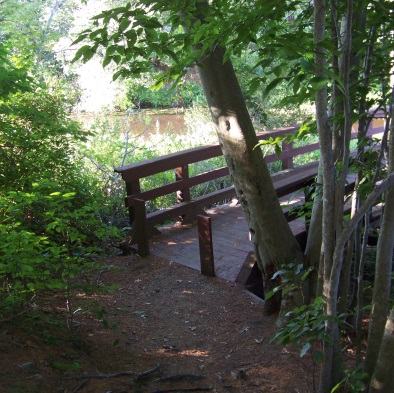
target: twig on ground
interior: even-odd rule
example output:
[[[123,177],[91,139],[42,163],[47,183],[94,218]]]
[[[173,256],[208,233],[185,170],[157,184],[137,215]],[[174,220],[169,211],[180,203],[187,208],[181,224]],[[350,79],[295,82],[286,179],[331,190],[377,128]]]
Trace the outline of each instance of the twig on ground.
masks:
[[[212,387],[198,387],[194,388],[180,388],[161,390],[156,390],[150,393],[164,393],[181,392],[187,392],[206,391],[211,391],[212,389]]]
[[[131,372],[127,371],[113,374],[105,375],[100,374],[98,375],[87,375],[83,376],[67,377],[61,378],[64,380],[73,380],[104,379],[108,379],[122,377],[126,376],[130,376],[135,377],[137,381],[138,380],[150,375],[151,374],[157,371],[160,371],[161,367],[159,363],[158,365],[151,369],[141,373]]]
[[[11,321],[12,320],[15,318],[16,318],[26,313],[28,311],[26,310],[23,311],[8,318],[1,320],[0,319],[0,324]]]
[[[176,374],[167,377],[163,377],[152,381],[152,383],[159,382],[168,382],[182,380],[202,380],[206,378],[205,376],[190,374]]]
[[[73,391],[73,393],[76,393],[77,392],[87,385],[90,381],[91,380],[85,380],[81,382]]]
[[[110,269],[109,268],[105,268],[99,272],[97,277],[96,280],[96,284],[99,285],[101,277],[102,274],[110,271]]]

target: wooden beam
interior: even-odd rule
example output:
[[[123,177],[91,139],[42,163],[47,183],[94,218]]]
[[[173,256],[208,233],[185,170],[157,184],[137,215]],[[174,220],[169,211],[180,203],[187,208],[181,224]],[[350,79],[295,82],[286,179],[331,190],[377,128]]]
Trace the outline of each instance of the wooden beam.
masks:
[[[203,215],[197,215],[198,223],[199,245],[200,252],[201,272],[204,276],[215,277],[215,272],[213,250],[212,233],[211,222],[211,218]]]
[[[142,257],[148,256],[150,252],[149,251],[149,242],[147,232],[146,212],[145,201],[140,199],[135,199],[134,210],[135,208],[135,232],[137,241],[138,249],[138,254]]]

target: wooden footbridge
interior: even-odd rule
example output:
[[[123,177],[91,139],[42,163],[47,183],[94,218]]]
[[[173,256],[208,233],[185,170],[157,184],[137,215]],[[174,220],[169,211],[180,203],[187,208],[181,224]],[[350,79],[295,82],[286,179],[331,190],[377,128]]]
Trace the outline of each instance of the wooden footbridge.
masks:
[[[195,148],[140,162],[115,169],[126,183],[127,196],[125,201],[133,231],[133,241],[138,247],[138,253],[143,257],[150,253],[165,257],[171,261],[196,269],[205,268],[207,262],[209,271],[214,263],[214,272],[218,277],[230,281],[238,281],[246,284],[254,263],[252,255],[253,246],[249,240],[248,227],[240,206],[237,202],[234,187],[228,186],[192,199],[190,187],[208,183],[214,180],[223,178],[229,174],[227,167],[216,168],[210,171],[189,176],[191,165],[222,155],[219,144]],[[283,142],[280,159],[276,154],[267,154],[264,158],[267,163],[279,162],[280,170],[271,175],[275,189],[283,207],[284,212],[294,233],[301,245],[305,246],[306,236],[305,221],[297,216],[297,209],[304,204],[308,194],[304,192],[317,175],[318,161],[296,166],[298,157],[319,149],[319,144],[315,143],[300,147],[293,147],[292,143]],[[143,189],[141,179],[167,171],[174,171],[174,181],[152,189]],[[177,203],[170,207],[147,213],[147,205],[150,201],[172,194],[177,195]],[[294,133],[300,128],[295,126],[257,133],[259,140],[273,139]],[[368,132],[369,136],[382,133],[384,129],[383,118],[372,122]]]

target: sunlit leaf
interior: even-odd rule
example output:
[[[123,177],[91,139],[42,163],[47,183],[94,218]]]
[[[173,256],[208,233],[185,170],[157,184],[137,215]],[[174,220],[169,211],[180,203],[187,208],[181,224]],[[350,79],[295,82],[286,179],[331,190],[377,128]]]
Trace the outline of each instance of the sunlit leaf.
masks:
[[[301,350],[300,355],[300,357],[304,357],[312,346],[310,343],[306,343]]]

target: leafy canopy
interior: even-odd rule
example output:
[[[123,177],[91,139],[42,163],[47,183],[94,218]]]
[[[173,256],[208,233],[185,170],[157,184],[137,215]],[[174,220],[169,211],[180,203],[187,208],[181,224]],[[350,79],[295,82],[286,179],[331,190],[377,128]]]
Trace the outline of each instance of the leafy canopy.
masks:
[[[162,73],[157,79],[157,85],[161,86],[164,81],[177,80],[186,72],[188,67],[198,64],[217,45],[228,46],[228,53],[240,54],[242,44],[258,41],[260,25],[255,23],[256,18],[267,19],[283,15],[285,4],[272,1],[246,2],[218,1],[208,6],[206,2],[197,0],[172,3],[160,0],[154,2],[141,0],[136,7],[129,3],[125,6],[105,11],[94,17],[94,28],[85,30],[74,42],[74,45],[82,41],[90,42],[79,48],[73,61],[81,59],[85,62],[91,59],[102,47],[105,51],[103,65],[106,66],[113,61],[119,69],[114,75],[114,80],[119,77],[138,76],[143,73],[151,71],[157,59],[167,58],[172,60],[171,67]]]

